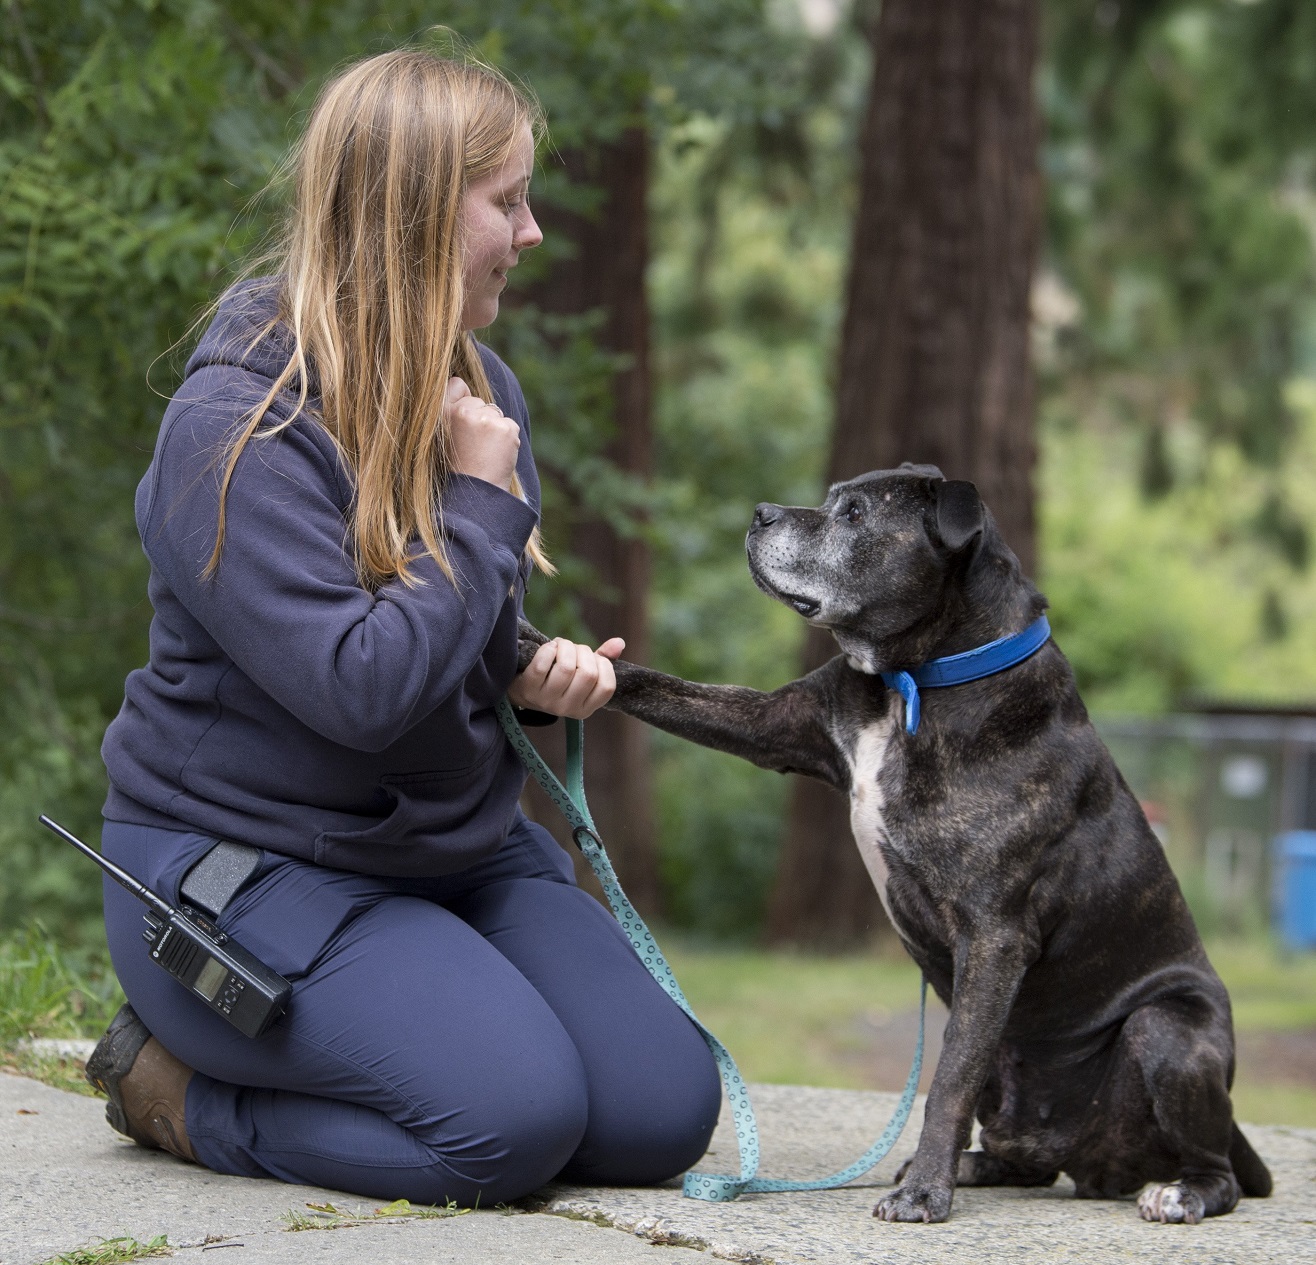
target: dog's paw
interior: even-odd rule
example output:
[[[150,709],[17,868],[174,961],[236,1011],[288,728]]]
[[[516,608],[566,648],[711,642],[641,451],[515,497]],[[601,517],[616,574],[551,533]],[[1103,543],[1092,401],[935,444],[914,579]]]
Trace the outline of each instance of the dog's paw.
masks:
[[[544,644],[551,639],[528,621],[522,618],[518,620],[518,640],[531,642],[536,646]]]
[[[551,640],[526,620],[520,619],[518,626],[518,672],[524,671],[541,645]]]
[[[952,1188],[914,1184],[901,1186],[878,1202],[873,1212],[873,1217],[890,1222],[942,1222],[948,1217],[952,1200]]]
[[[1165,1223],[1198,1224],[1205,1216],[1205,1205],[1201,1196],[1177,1182],[1165,1184],[1153,1184],[1146,1187],[1138,1197],[1137,1204],[1139,1214],[1144,1220]]]

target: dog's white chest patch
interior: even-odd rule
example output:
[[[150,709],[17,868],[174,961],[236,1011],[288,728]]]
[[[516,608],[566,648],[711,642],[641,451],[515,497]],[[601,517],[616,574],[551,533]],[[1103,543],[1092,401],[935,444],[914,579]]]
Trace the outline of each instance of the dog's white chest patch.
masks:
[[[850,811],[852,833],[889,919],[891,915],[887,894],[888,868],[881,849],[881,843],[888,838],[884,819],[885,797],[879,781],[879,776],[887,759],[894,732],[895,717],[889,717],[860,731],[849,753],[851,774]]]

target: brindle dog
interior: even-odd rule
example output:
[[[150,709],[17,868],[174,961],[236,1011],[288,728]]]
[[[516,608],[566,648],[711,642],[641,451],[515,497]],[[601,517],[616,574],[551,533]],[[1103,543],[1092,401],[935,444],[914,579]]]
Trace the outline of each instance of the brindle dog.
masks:
[[[945,481],[935,467],[905,465],[835,486],[819,509],[759,505],[746,541],[750,568],[759,587],[834,635],[843,653],[809,675],[772,692],[692,683],[622,662],[612,706],[677,735],[771,768],[819,777],[850,798],[852,828],[895,929],[950,1013],[917,1151],[873,1214],[889,1221],[940,1221],[948,1217],[955,1185],[1045,1186],[1066,1171],[1083,1198],[1112,1198],[1143,1190],[1137,1206],[1143,1219],[1192,1223],[1231,1211],[1240,1197],[1270,1194],[1270,1174],[1232,1120],[1233,1033],[1229,998],[1207,957],[1163,851],[1088,718],[1068,663],[1052,641],[1013,668],[970,683],[923,691],[921,725],[907,733],[902,699],[878,675],[977,647],[1025,629],[1045,608],[969,482]],[[981,1150],[965,1150],[975,1113],[982,1124]],[[527,625],[523,631],[523,663],[543,637]]]

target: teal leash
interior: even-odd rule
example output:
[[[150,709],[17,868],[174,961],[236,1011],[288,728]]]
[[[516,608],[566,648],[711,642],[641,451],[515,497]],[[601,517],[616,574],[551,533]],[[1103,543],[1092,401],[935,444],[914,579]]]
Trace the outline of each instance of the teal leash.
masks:
[[[921,988],[919,1036],[909,1077],[891,1120],[873,1146],[848,1167],[825,1178],[809,1181],[759,1178],[760,1147],[756,1120],[745,1082],[735,1062],[720,1040],[698,1020],[647,926],[626,898],[600,839],[586,801],[583,778],[583,722],[567,719],[567,787],[563,786],[525,735],[506,698],[497,705],[498,720],[521,760],[566,818],[574,839],[600,883],[610,907],[648,972],[698,1029],[717,1062],[731,1106],[739,1149],[741,1170],[739,1176],[690,1172],[684,1176],[683,1193],[688,1197],[715,1202],[731,1201],[743,1193],[834,1189],[866,1173],[888,1154],[902,1133],[913,1105],[922,1068],[927,983],[924,977]]]

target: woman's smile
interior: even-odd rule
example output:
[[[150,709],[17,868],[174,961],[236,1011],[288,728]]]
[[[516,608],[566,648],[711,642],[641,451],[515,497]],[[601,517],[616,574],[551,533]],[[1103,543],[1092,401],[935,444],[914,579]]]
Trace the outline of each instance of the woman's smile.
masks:
[[[509,270],[518,263],[520,252],[538,245],[543,238],[529,205],[528,190],[534,162],[534,141],[529,127],[522,128],[503,167],[473,182],[466,188],[461,209],[464,245],[463,274],[466,294],[462,318],[463,329],[479,329],[491,324],[498,314],[500,294],[507,284]]]

